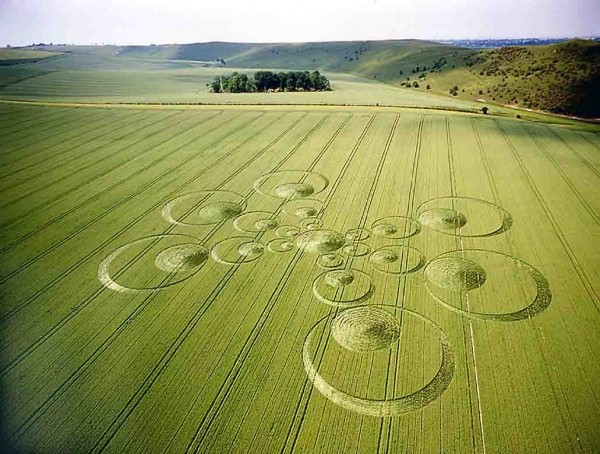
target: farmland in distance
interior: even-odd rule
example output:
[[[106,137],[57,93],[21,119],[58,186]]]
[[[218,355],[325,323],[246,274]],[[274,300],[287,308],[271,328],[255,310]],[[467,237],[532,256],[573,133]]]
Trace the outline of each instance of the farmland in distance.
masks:
[[[0,103],[1,336],[0,373],[3,389],[3,443],[17,452],[550,452],[599,452],[600,394],[600,136],[594,131],[478,115],[418,109],[213,107],[203,109],[40,106]]]

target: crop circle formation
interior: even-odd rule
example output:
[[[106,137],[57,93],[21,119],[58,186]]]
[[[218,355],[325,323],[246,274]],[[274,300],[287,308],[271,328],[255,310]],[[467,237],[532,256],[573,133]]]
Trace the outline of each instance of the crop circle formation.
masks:
[[[390,245],[378,249],[372,252],[369,258],[370,263],[376,270],[386,274],[399,275],[404,275],[416,272],[424,266],[425,262],[425,258],[422,252],[416,248],[402,245]]]
[[[274,213],[262,211],[252,211],[241,214],[233,220],[233,226],[239,231],[245,233],[254,233],[263,232],[269,230],[275,230],[280,224],[280,218]]]
[[[389,239],[402,239],[411,237],[417,234],[421,231],[421,224],[412,218],[401,216],[391,216],[378,219],[372,225],[372,229],[373,235]]]
[[[254,182],[254,189],[262,195],[286,199],[294,199],[310,197],[323,191],[329,184],[328,180],[322,175],[315,172],[303,170],[283,170],[263,175]]]
[[[371,279],[366,273],[355,269],[335,269],[326,272],[318,276],[313,282],[312,288],[314,296],[320,301],[330,306],[340,307],[360,304],[368,299],[373,295],[374,289]]]
[[[229,265],[237,265],[252,262],[262,256],[265,250],[265,246],[261,243],[256,241],[251,237],[231,237],[219,242],[213,246],[210,253],[211,257],[218,263]]]
[[[424,275],[427,289],[435,299],[449,309],[469,317],[483,320],[502,321],[514,321],[526,319],[535,316],[547,308],[551,302],[552,296],[548,282],[539,270],[528,264],[511,256],[497,252],[476,249],[447,252],[433,259],[425,266]],[[517,300],[518,304],[510,303]]]
[[[165,220],[174,225],[197,226],[215,224],[237,217],[245,210],[246,206],[245,198],[241,195],[230,191],[212,190],[206,190],[189,193],[169,201],[162,209],[162,215]]]
[[[417,211],[419,222],[423,225],[437,232],[462,237],[485,237],[499,234],[509,229],[512,225],[512,218],[508,212],[498,205],[481,199],[466,197],[442,197],[429,200],[420,205]]]
[[[345,237],[340,233],[332,230],[324,229],[319,229],[315,230],[310,230],[303,233],[296,237],[296,243],[298,248],[306,252],[317,254],[324,254],[334,252],[342,248],[346,243]]]
[[[287,214],[293,216],[297,217],[301,219],[310,218],[314,218],[321,212],[323,208],[323,204],[321,201],[314,199],[296,199],[287,201],[282,207],[282,211]]]
[[[209,257],[208,249],[195,238],[187,235],[173,234],[164,234],[145,237],[123,245],[114,250],[104,259],[100,263],[98,269],[98,279],[103,286],[120,293],[130,293],[152,291],[172,286],[188,279],[200,269]]]
[[[305,371],[309,380],[318,391],[333,403],[345,409],[365,415],[377,417],[390,417],[417,410],[438,399],[450,385],[454,374],[455,366],[454,352],[447,336],[433,321],[416,312],[391,306],[375,305],[373,306],[359,306],[346,309],[335,315],[326,316],[315,324],[306,337],[303,347],[303,362]],[[437,371],[425,385],[418,389],[405,395],[377,399],[354,395],[343,390],[343,380],[338,384],[334,376],[327,379],[321,370],[322,363],[316,363],[319,346],[321,342],[331,343],[330,339],[352,354],[371,355],[372,361],[376,361],[378,352],[401,348],[398,342],[402,328],[400,316],[404,323],[415,321],[423,326],[428,335],[434,336],[439,342],[439,354],[441,358]],[[352,367],[351,363],[343,366]],[[384,360],[388,361],[387,354]]]

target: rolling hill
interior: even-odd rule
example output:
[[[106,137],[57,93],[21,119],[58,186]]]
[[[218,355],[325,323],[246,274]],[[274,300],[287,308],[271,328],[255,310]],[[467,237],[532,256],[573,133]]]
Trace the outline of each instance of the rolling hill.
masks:
[[[471,100],[482,99],[486,102],[585,117],[600,117],[600,44],[592,41],[576,40],[545,46],[517,46],[480,50],[468,49],[445,44],[412,40],[389,40],[307,43],[263,43],[259,44],[215,42],[179,45],[141,46],[124,47],[119,52],[119,56],[202,61],[220,65],[223,60],[227,67],[315,69],[351,73],[398,85],[413,87],[415,80],[420,88],[450,95],[449,90],[456,86],[455,96]]]

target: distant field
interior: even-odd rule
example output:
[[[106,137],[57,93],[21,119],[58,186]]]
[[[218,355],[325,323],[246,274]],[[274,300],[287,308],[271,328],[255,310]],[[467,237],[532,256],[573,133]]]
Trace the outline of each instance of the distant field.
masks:
[[[3,48],[0,51],[0,65],[5,65],[10,64],[32,62],[38,61],[46,58],[59,56],[61,52],[42,51],[36,50]]]
[[[1,337],[0,373],[3,389],[3,435],[9,451],[26,452],[531,452],[598,452],[600,411],[600,135],[584,130],[475,115],[408,109],[389,111],[297,108],[292,110],[214,108],[205,110],[27,106],[0,104]],[[49,89],[69,85],[46,74]],[[90,89],[73,85],[75,95]]]

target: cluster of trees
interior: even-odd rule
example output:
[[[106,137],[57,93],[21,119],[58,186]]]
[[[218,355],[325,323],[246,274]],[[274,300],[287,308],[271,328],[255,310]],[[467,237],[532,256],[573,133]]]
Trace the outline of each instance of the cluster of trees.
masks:
[[[215,93],[219,93],[223,92],[232,93],[264,92],[271,91],[327,91],[331,90],[330,83],[328,79],[317,71],[310,72],[306,71],[302,71],[282,72],[276,73],[269,71],[258,71],[251,78],[247,75],[234,72],[229,76],[217,76],[212,83],[207,84],[209,90]]]

